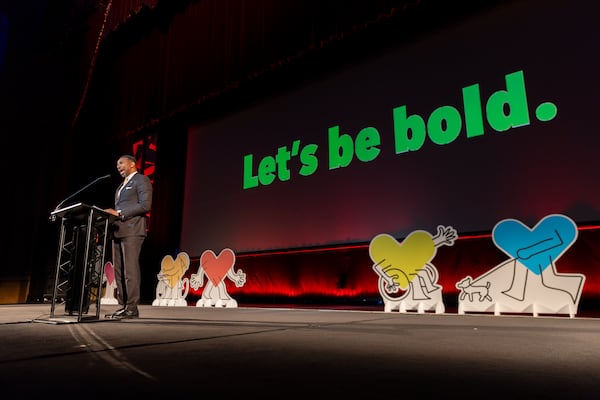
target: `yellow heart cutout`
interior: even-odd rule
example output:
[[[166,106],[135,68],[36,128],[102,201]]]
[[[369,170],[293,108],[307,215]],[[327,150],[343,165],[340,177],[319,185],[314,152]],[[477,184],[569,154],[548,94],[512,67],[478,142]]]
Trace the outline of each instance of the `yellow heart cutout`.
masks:
[[[190,263],[190,259],[187,253],[183,252],[178,254],[177,258],[174,260],[170,255],[166,255],[161,262],[161,271],[164,276],[167,280],[168,284],[171,288],[175,288],[178,282],[185,273],[189,267]]]
[[[404,290],[408,289],[409,284],[423,267],[432,260],[435,254],[435,246],[431,235],[425,231],[414,231],[408,235],[401,244],[393,236],[386,234],[382,234],[378,235],[372,239],[369,249],[370,256],[374,263],[378,265]],[[403,274],[393,273],[393,270],[400,270]]]

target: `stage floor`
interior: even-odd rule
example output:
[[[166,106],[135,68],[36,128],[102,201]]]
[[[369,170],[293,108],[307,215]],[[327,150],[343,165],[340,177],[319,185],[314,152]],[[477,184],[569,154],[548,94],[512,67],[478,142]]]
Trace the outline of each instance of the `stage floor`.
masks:
[[[336,310],[271,307],[205,308],[140,306],[140,319],[119,321],[105,319],[104,314],[114,311],[118,306],[102,305],[100,319],[78,319],[64,315],[64,306],[58,306],[50,322],[50,304],[0,305],[0,383],[5,392],[24,399],[40,397],[116,399],[132,393],[149,398],[239,398],[259,395],[261,399],[340,398],[419,398],[498,399],[503,398],[596,399],[600,393],[600,318],[472,315],[404,313],[362,310]]]

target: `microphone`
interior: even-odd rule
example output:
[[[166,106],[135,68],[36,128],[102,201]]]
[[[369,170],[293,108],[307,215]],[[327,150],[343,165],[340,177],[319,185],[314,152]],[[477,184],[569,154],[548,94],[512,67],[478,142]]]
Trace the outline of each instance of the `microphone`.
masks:
[[[111,177],[110,173],[102,176],[97,178],[77,191],[66,198],[58,204],[54,210],[54,212],[60,208],[63,204],[77,195],[96,183],[101,180]]]

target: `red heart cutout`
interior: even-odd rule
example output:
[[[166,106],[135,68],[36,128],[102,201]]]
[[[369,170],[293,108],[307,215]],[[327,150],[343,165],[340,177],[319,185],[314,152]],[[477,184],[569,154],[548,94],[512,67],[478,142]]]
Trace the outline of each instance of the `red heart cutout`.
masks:
[[[222,250],[218,257],[212,250],[207,250],[203,252],[200,258],[200,266],[204,269],[206,276],[210,279],[214,286],[218,286],[226,275],[230,268],[232,268],[235,262],[235,256],[232,250],[227,248]]]
[[[109,261],[105,263],[104,269],[104,273],[106,277],[107,281],[108,284],[111,285],[113,284],[115,278],[114,277],[114,269],[112,263]]]

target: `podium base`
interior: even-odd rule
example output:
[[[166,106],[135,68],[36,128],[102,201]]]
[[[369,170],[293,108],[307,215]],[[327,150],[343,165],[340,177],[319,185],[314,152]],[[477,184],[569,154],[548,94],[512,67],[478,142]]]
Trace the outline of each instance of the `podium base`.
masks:
[[[37,323],[56,324],[70,324],[81,323],[94,322],[107,321],[107,319],[100,319],[100,317],[94,314],[92,315],[80,315],[82,316],[74,315],[70,315],[67,314],[63,315],[51,315],[34,318],[31,322]]]
[[[80,322],[77,316],[64,316],[62,317],[57,317],[39,318],[33,319],[32,322],[40,323],[53,324],[65,324],[76,323]]]

